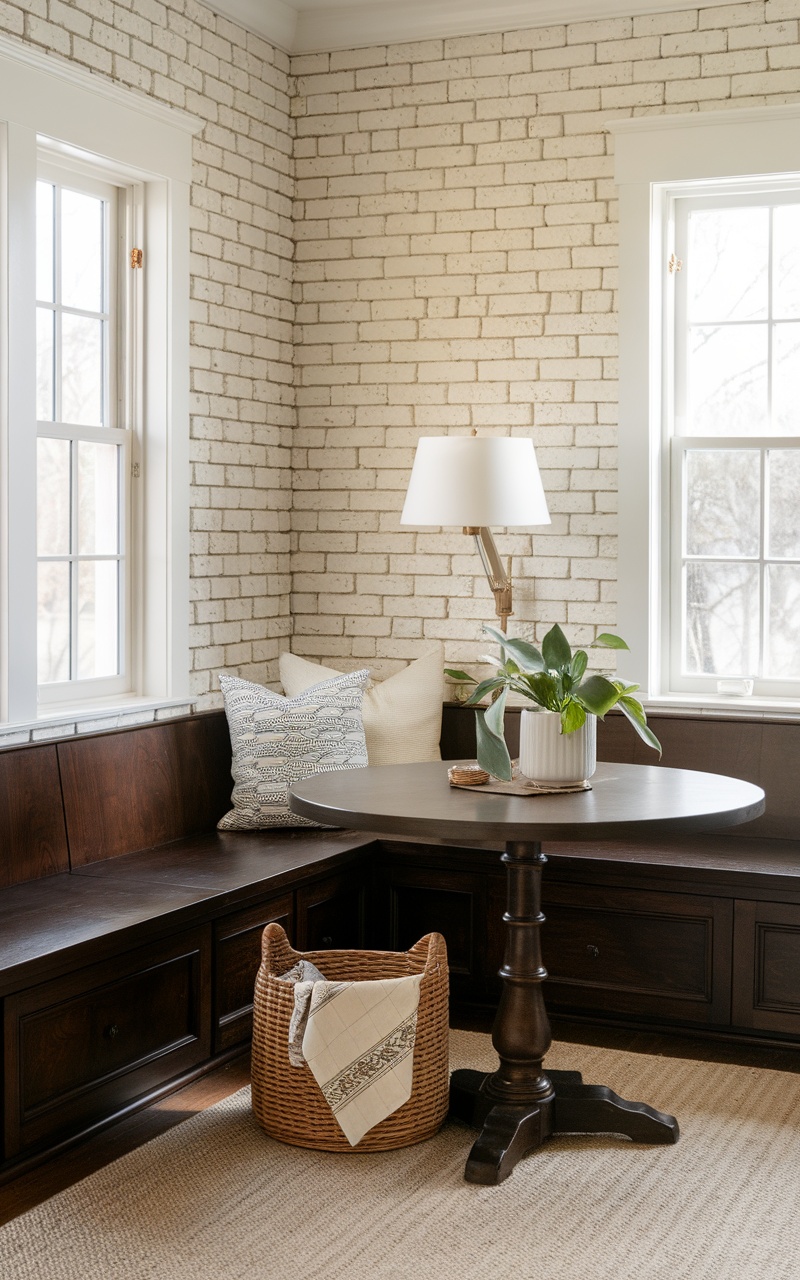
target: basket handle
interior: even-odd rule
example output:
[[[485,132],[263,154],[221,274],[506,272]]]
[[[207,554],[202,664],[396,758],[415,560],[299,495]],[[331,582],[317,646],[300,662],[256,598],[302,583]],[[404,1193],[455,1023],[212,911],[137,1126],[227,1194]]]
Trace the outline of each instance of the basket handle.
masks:
[[[304,956],[292,948],[284,930],[281,925],[275,922],[271,922],[265,926],[262,936],[262,962],[268,973],[278,976],[292,968]]]

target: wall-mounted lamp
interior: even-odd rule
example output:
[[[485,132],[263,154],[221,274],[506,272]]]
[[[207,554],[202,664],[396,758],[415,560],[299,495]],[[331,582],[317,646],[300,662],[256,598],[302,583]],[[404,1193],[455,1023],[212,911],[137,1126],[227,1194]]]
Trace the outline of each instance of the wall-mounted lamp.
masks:
[[[512,437],[438,436],[419,439],[400,524],[423,526],[461,526],[465,533],[473,536],[495,599],[496,611],[504,632],[512,609],[511,557],[504,571],[489,526],[533,526],[551,523],[532,440],[528,438]]]

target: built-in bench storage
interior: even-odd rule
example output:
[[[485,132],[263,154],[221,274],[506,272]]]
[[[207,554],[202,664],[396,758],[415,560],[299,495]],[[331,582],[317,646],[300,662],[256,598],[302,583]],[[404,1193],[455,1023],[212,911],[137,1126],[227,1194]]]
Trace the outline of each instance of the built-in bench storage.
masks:
[[[505,884],[496,846],[457,847],[441,841],[377,839],[365,833],[319,830],[219,832],[214,828],[230,801],[230,744],[222,711],[0,751],[0,981],[4,1035],[2,1176],[153,1098],[248,1046],[253,988],[264,924],[277,919],[299,950],[367,945],[403,950],[432,928],[448,941],[453,1001],[459,1011],[491,1008],[498,996]],[[800,725],[662,716],[657,725],[667,764],[735,774],[765,786],[769,803],[762,819],[718,836],[673,838],[655,843],[546,846],[544,947],[550,1009],[572,1017],[800,1044],[800,855],[794,761],[800,760]],[[600,728],[599,753],[605,759],[654,763],[621,719],[611,715]],[[474,755],[473,714],[456,705],[445,708],[442,748],[447,759]],[[516,712],[509,713],[508,732],[513,745]]]

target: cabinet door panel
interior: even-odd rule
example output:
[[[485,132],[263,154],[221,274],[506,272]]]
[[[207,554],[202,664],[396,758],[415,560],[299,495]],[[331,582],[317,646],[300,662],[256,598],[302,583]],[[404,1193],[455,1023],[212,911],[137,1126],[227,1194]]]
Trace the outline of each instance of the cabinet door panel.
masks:
[[[214,1050],[218,1052],[248,1041],[252,1032],[252,1014],[254,985],[261,959],[261,940],[264,928],[270,922],[279,922],[292,942],[294,918],[292,894],[287,894],[223,918],[215,925],[215,959]]]
[[[447,946],[451,996],[457,1001],[472,1003],[486,999],[485,958],[486,887],[484,877],[466,872],[429,869],[419,866],[399,865],[388,870],[390,912],[390,947],[394,950],[406,950],[428,932],[439,932],[444,936]]]
[[[299,951],[356,948],[363,946],[364,928],[364,884],[361,872],[353,870],[298,888],[296,896],[296,926]]]
[[[625,889],[602,889],[589,886],[548,884],[544,896],[543,956],[550,976],[545,989],[549,1006],[587,1010],[639,1013],[644,1016],[702,1023],[727,1024],[730,1014],[730,958],[732,911],[729,901],[698,896]]]
[[[8,998],[5,1003],[6,1095],[6,1156],[58,1139],[113,1111],[210,1056],[210,930],[197,929],[167,942],[133,951]]]
[[[737,901],[735,919],[733,1021],[739,1027],[800,1035],[800,905],[769,902]]]

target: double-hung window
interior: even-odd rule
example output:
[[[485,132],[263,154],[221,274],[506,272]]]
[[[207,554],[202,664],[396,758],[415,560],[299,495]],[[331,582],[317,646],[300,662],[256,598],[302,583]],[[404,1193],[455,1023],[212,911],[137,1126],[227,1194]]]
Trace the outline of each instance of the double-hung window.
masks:
[[[665,296],[670,383],[665,401],[666,469],[670,485],[669,537],[664,541],[664,570],[669,616],[670,689],[677,692],[716,693],[738,688],[767,696],[800,696],[800,187],[770,180],[725,188],[670,194],[668,233],[672,231],[674,299]]]
[[[60,168],[46,161],[39,164],[36,199],[37,586],[37,665],[40,702],[127,692],[131,687],[131,648],[128,625],[131,593],[131,549],[130,492],[137,377],[129,335],[135,328],[135,276],[129,281],[123,273],[129,190],[90,173]]]
[[[619,626],[632,648],[620,664],[623,674],[641,682],[647,698],[703,706],[800,704],[800,163],[800,106],[790,105],[613,121],[620,208]]]
[[[189,199],[193,140],[201,121],[0,35],[0,723],[29,730],[43,719],[76,720],[113,712],[187,703],[189,693]]]

